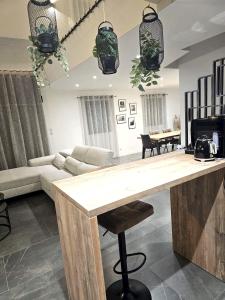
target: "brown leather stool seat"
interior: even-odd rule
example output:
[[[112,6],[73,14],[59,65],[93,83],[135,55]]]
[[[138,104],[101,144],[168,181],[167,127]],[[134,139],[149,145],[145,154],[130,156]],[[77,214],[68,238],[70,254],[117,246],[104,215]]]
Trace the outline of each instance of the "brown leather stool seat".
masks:
[[[98,221],[100,225],[109,231],[115,234],[118,234],[125,231],[141,222],[150,216],[154,213],[153,206],[147,203],[140,201],[136,201],[131,203],[113,210],[98,216]]]
[[[136,201],[131,203],[108,212],[98,216],[98,221],[100,225],[109,231],[113,233],[118,235],[119,252],[120,258],[118,262],[114,265],[113,269],[116,274],[122,275],[122,279],[114,283],[108,288],[106,292],[107,300],[152,300],[150,292],[146,286],[139,281],[133,279],[129,279],[127,275],[137,271],[145,264],[146,260],[146,255],[140,252],[136,253],[127,254],[126,247],[125,231],[136,225],[144,220],[153,214],[154,212],[153,206],[147,203],[140,201]],[[139,266],[132,270],[128,270],[127,263],[127,257],[138,256],[136,255],[143,256],[143,261]],[[117,268],[120,263],[121,267],[121,271],[118,271]]]

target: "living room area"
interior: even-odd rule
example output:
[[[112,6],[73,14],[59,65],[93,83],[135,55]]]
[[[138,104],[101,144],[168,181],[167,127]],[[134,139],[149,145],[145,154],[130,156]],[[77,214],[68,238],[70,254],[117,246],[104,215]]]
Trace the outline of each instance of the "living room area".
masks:
[[[223,192],[211,193],[210,184],[217,186],[217,176],[201,189],[201,179],[196,184],[193,180],[219,172],[224,160],[194,164],[190,155],[182,157],[192,142],[187,136],[187,131],[191,133],[191,120],[206,117],[215,109],[211,116],[224,114],[225,4],[223,0],[122,0],[29,0],[3,0],[0,4],[0,211],[0,300],[27,299],[115,300],[119,299],[188,300],[225,300],[225,279],[222,271],[210,266],[211,248],[207,243],[202,232],[213,222],[207,209],[197,205],[199,197],[207,198],[207,194],[221,196]],[[189,215],[185,215],[175,198],[185,201],[197,189],[199,194],[193,194],[194,200],[186,203]],[[201,210],[206,214],[201,231],[196,229],[204,218],[195,215]],[[212,261],[221,263],[220,251],[215,251]],[[214,228],[222,235],[223,225]],[[187,241],[181,227],[188,231]],[[189,238],[197,241],[195,245],[189,242]],[[213,96],[219,101],[213,104]],[[178,189],[184,184],[183,191]],[[189,255],[188,249],[194,250]]]

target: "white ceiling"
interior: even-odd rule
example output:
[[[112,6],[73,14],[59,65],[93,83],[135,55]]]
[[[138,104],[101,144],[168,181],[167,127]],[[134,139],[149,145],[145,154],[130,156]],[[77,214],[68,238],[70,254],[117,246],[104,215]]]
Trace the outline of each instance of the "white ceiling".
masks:
[[[159,84],[164,87],[178,86],[179,82],[179,73],[177,69],[165,69],[164,66],[168,65],[188,53],[185,49],[195,44],[210,38],[225,31],[225,0],[177,0],[159,13],[164,26],[165,52],[165,58],[161,72],[162,79]],[[118,72],[114,75],[102,75],[97,65],[97,60],[93,56],[70,72],[70,79],[63,78],[53,83],[52,87],[59,89],[67,89],[87,90],[94,89],[103,90],[112,88],[115,89],[126,89],[130,87],[129,80],[129,74],[131,67],[131,60],[139,53],[138,38],[138,27],[129,32],[119,39],[120,65]],[[97,76],[97,80],[92,78],[93,74]],[[79,87],[74,86],[78,83]]]

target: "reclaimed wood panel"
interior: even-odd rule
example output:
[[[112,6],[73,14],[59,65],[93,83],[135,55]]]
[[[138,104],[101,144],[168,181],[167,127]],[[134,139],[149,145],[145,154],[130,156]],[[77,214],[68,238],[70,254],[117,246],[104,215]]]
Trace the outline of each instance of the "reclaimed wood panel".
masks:
[[[174,251],[186,258],[223,281],[225,280],[225,202],[224,181],[225,169],[221,169],[177,186],[171,189],[171,207],[172,221],[173,243]]]
[[[106,299],[104,278],[103,271],[100,244],[98,226],[97,217],[89,218],[64,196],[60,192],[56,192],[55,197],[56,201],[55,201],[60,238],[64,262],[64,266],[69,296],[70,300],[104,300]]]

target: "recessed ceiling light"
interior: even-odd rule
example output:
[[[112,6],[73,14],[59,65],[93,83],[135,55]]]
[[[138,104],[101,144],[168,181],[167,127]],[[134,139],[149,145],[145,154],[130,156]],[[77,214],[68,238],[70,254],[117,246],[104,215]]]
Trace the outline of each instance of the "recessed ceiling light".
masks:
[[[97,76],[95,75],[94,74],[92,78],[94,79],[97,79]]]
[[[141,59],[139,58],[141,57],[139,53],[137,56],[136,54],[136,58],[139,59]]]
[[[81,86],[77,83],[75,85],[75,87],[79,88],[77,87]]]
[[[162,77],[160,77],[160,81],[163,81],[165,79]]]
[[[110,84],[108,85],[110,89],[113,85],[111,84]]]

